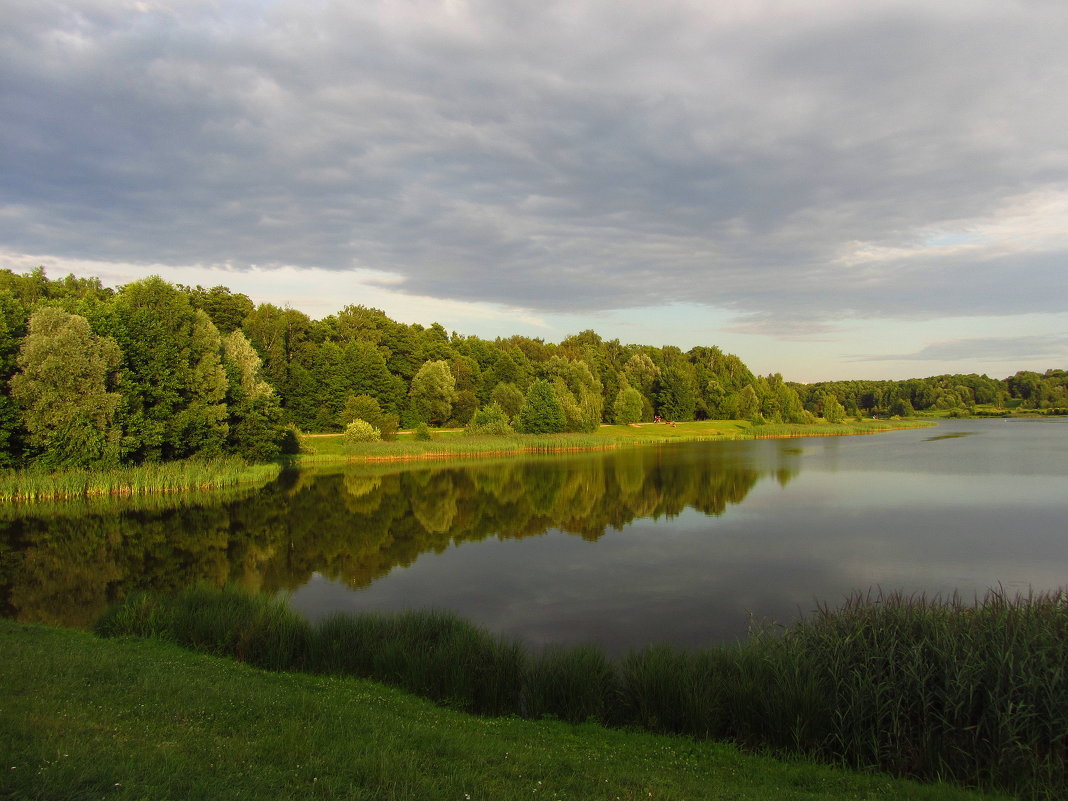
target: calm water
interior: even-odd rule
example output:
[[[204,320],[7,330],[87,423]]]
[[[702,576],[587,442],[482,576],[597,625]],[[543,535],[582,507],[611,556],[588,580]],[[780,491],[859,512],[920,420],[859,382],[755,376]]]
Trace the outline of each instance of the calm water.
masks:
[[[530,643],[598,641],[614,652],[658,641],[688,645],[731,640],[745,633],[749,616],[786,623],[821,601],[834,605],[850,592],[877,588],[967,595],[1000,585],[1011,591],[1053,589],[1068,584],[1068,421],[981,420],[874,436],[692,444],[609,453],[401,469],[396,466],[289,475],[267,488],[211,500],[161,499],[149,505],[57,505],[32,516],[8,514],[0,523],[0,599],[8,616],[86,625],[105,604],[135,587],[172,587],[199,581],[236,581],[252,588],[292,592],[292,605],[311,618],[349,609],[449,608],[495,631],[522,638]]]

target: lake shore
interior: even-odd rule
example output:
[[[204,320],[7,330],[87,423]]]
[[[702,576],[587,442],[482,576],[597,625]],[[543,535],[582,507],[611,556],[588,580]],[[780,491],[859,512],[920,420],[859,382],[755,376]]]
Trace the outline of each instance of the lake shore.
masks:
[[[740,801],[823,799],[975,801],[1005,798],[944,785],[927,785],[809,763],[750,755],[722,743],[548,721],[475,717],[444,708],[368,680],[261,671],[231,660],[195,654],[169,643],[123,639],[105,640],[83,632],[0,621],[0,673],[5,691],[0,713],[0,745],[6,760],[0,773],[0,796],[43,799],[104,795],[112,799],[232,797],[286,799],[326,798],[575,799],[736,799]]]
[[[401,432],[396,441],[346,444],[342,434],[306,434],[300,437],[301,453],[293,460],[297,466],[337,462],[362,463],[493,457],[608,450],[683,442],[868,435],[895,430],[935,426],[936,422],[912,418],[897,420],[862,420],[838,424],[827,423],[801,424],[755,424],[739,420],[700,421],[671,424],[663,423],[646,423],[627,425],[602,425],[596,432],[555,434],[517,434],[506,436],[468,436],[462,430],[432,431],[430,441],[417,441],[410,432]]]

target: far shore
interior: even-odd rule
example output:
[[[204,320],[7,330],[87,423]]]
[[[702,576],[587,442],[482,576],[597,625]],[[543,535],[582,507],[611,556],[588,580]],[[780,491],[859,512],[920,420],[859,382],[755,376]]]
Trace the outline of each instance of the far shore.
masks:
[[[552,434],[514,434],[506,436],[469,436],[461,429],[431,429],[430,440],[417,440],[412,431],[400,431],[395,441],[347,444],[342,433],[310,433],[301,436],[301,452],[293,461],[297,466],[327,463],[362,463],[496,457],[535,454],[588,452],[679,442],[718,441],[863,435],[936,425],[933,421],[910,418],[897,420],[867,419],[835,424],[822,422],[807,424],[755,424],[742,420],[713,420],[672,423],[641,423],[625,425],[601,425],[595,432]]]

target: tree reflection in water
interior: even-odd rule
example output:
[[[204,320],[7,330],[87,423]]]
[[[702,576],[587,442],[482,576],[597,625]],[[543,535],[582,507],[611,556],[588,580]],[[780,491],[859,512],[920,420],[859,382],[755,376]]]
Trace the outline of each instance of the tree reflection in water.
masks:
[[[686,507],[717,516],[741,502],[763,475],[784,483],[796,472],[798,457],[782,447],[772,465],[756,465],[728,447],[703,447],[677,451],[653,449],[456,464],[356,466],[340,472],[288,471],[269,486],[206,496],[164,496],[136,499],[105,499],[0,509],[0,601],[6,616],[28,621],[87,627],[107,604],[136,588],[168,589],[200,583],[220,586],[230,581],[256,591],[295,590],[316,574],[362,588],[396,568],[412,564],[422,553],[443,551],[451,545],[494,537],[506,539],[536,536],[554,528],[593,542],[637,519],[679,515]]]

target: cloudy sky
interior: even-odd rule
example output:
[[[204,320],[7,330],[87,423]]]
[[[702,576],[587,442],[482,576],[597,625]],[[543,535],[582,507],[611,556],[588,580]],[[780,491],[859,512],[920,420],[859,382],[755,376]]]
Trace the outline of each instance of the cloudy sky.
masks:
[[[1068,4],[1060,0],[657,0],[337,0],[0,0],[0,267],[98,276],[113,286],[153,273],[184,284],[220,285],[321,317],[351,303],[379,307],[395,318],[488,337],[520,333],[555,341],[588,327],[630,343],[722,346],[762,373],[778,371],[791,380],[910,376],[1068,367]]]

